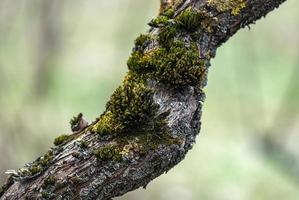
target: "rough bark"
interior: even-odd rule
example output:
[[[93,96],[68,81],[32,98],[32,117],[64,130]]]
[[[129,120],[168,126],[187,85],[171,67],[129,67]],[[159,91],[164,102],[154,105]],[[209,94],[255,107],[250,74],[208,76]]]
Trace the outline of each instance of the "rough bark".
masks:
[[[150,181],[166,172],[182,160],[195,142],[195,138],[200,130],[201,107],[205,97],[203,90],[206,84],[208,67],[210,66],[210,59],[214,57],[219,46],[226,41],[240,29],[251,24],[279,6],[284,0],[167,0],[161,0],[160,16],[170,8],[175,12],[168,21],[175,21],[184,11],[191,10],[200,13],[200,17],[190,21],[188,17],[183,20],[184,31],[179,33],[175,29],[174,36],[175,40],[183,41],[186,48],[196,43],[201,64],[201,76],[196,84],[187,81],[180,85],[176,81],[172,84],[165,83],[168,77],[145,76],[146,82],[142,85],[154,92],[151,99],[158,107],[152,118],[163,116],[163,122],[167,128],[167,142],[162,138],[166,135],[157,135],[158,139],[148,138],[145,143],[139,143],[141,136],[145,130],[143,125],[135,125],[135,129],[122,129],[120,136],[124,132],[135,132],[134,136],[121,137],[116,134],[97,134],[99,127],[98,123],[105,119],[110,111],[106,111],[101,117],[90,124],[86,127],[81,115],[72,121],[74,133],[70,136],[56,140],[57,146],[53,147],[49,152],[32,163],[27,164],[24,168],[10,174],[6,183],[0,191],[0,200],[9,199],[97,199],[101,200],[110,199],[141,187],[145,187]],[[141,45],[146,52],[154,51],[162,45],[157,39],[151,39],[149,43],[144,41]],[[148,33],[150,37],[157,38],[166,25],[153,24]],[[121,149],[121,153],[117,154],[110,148],[108,153],[102,153],[108,145]],[[148,143],[154,144],[144,150]],[[107,108],[109,110],[112,105],[111,101]],[[137,88],[133,89],[128,87],[129,92]],[[136,104],[138,108],[144,105]],[[154,129],[157,124],[153,123]],[[100,124],[101,133],[103,129]],[[176,77],[176,72],[172,72]],[[110,131],[109,127],[105,131]]]

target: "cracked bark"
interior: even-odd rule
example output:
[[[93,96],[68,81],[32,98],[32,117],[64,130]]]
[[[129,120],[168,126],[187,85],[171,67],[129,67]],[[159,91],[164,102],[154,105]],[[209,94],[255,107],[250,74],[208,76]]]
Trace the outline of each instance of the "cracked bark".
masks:
[[[119,196],[141,187],[145,187],[153,179],[168,171],[178,163],[183,160],[187,152],[191,149],[196,137],[200,130],[200,126],[201,110],[205,95],[202,90],[206,83],[208,73],[204,73],[203,81],[199,85],[199,87],[189,86],[184,86],[179,88],[173,88],[160,84],[153,80],[148,80],[146,86],[154,90],[153,100],[159,105],[159,113],[168,113],[166,120],[172,136],[180,139],[181,143],[167,146],[160,144],[156,149],[146,152],[145,156],[141,157],[134,154],[130,159],[117,162],[109,160],[103,161],[98,161],[88,148],[84,150],[80,146],[79,141],[83,139],[88,142],[94,148],[101,147],[109,142],[110,138],[102,138],[90,131],[89,127],[93,126],[95,122],[91,124],[79,133],[76,133],[74,138],[58,148],[53,146],[54,155],[50,165],[34,176],[23,178],[18,177],[17,175],[8,177],[7,181],[0,191],[0,200],[23,199],[96,199],[104,200]],[[174,6],[176,16],[190,7],[196,10],[207,13],[215,20],[210,24],[211,30],[202,32],[196,42],[199,49],[199,57],[205,61],[206,72],[210,64],[210,59],[214,57],[216,53],[216,49],[242,28],[251,24],[279,6],[284,0],[232,0],[228,1],[220,0],[162,0],[163,7]],[[51,185],[47,189],[51,191],[50,195],[43,195],[45,183],[49,178],[54,176],[59,182]],[[151,28],[148,34],[154,35],[158,33],[160,28]],[[146,48],[153,49],[160,44],[158,43],[150,43]],[[74,152],[80,152],[80,159],[74,157]],[[188,35],[185,35],[183,40],[188,41]],[[237,3],[243,3],[244,6],[238,7]]]

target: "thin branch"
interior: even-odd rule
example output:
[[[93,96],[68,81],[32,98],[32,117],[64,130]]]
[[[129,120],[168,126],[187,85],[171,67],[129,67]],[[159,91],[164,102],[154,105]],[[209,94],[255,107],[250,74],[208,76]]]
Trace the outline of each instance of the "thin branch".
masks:
[[[18,171],[9,171],[10,175],[7,182],[0,192],[1,200],[10,199],[110,199],[141,187],[145,187],[153,179],[168,171],[182,160],[195,143],[195,138],[200,129],[201,108],[205,97],[202,89],[207,84],[207,72],[210,65],[210,59],[214,57],[218,47],[241,28],[252,23],[280,5],[285,0],[182,0],[163,0],[159,16],[149,23],[151,27],[148,33],[137,38],[133,52],[128,61],[129,71],[122,84],[112,95],[106,106],[106,111],[96,120],[87,126],[82,126],[82,117],[74,118],[71,122],[72,126],[79,125],[80,130],[70,135],[63,135],[55,140],[55,146],[43,156]]]

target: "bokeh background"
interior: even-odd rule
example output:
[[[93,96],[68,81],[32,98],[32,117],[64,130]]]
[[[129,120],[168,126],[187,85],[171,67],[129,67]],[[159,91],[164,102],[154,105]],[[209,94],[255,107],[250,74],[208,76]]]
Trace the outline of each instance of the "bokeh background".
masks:
[[[160,177],[151,183],[145,191],[141,189],[119,198],[119,200],[171,200],[266,200],[270,199],[299,200],[299,30],[298,13],[299,1],[293,0],[289,1],[252,27],[242,30],[219,49],[210,69],[208,85],[206,89],[207,98],[203,110],[203,122],[201,134],[197,139],[197,143],[187,156],[185,160],[167,174]],[[52,145],[53,138],[63,133],[70,133],[69,118],[82,111],[87,119],[93,120],[104,110],[105,102],[120,83],[127,70],[126,61],[133,45],[134,38],[149,28],[145,24],[158,13],[159,0],[111,0],[107,1],[87,0],[0,0],[0,183],[4,182],[4,172],[8,169],[16,169],[22,167],[24,163],[31,161],[44,152]]]

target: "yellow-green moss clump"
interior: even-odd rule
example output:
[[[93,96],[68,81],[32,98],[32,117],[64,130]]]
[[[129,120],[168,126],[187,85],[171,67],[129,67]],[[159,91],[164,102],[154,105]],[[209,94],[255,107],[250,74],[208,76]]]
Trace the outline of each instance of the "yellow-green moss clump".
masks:
[[[143,79],[149,78],[168,85],[175,86],[179,87],[189,85],[194,86],[198,85],[202,75],[204,68],[204,61],[199,58],[199,52],[196,43],[191,43],[188,47],[184,42],[180,41],[175,41],[170,44],[171,48],[169,49],[161,47],[153,50],[153,51],[145,53],[137,52],[133,53],[128,61],[128,66],[130,70],[140,75]]]
[[[159,27],[167,25],[168,23],[169,18],[167,16],[161,15],[156,18],[150,21],[148,24],[149,25],[153,27]]]
[[[183,29],[189,32],[193,32],[199,29],[200,27],[201,21],[206,17],[204,14],[204,13],[194,10],[191,8],[188,9],[184,11],[179,15],[175,18],[175,22],[177,27],[181,29]]]
[[[246,4],[244,0],[208,0],[208,5],[215,8],[216,9],[220,12],[231,11],[231,14],[234,15],[239,15],[242,9],[246,7]]]
[[[49,176],[49,177],[45,179],[42,185],[42,188],[45,189],[50,186],[54,186],[56,183],[58,179],[54,176]]]
[[[89,145],[89,142],[85,141],[81,141],[79,145],[80,145],[80,148],[85,149],[87,149]]]
[[[84,114],[80,113],[78,115],[73,117],[72,119],[71,117],[70,123],[71,127],[76,126],[79,122],[82,117],[84,116],[82,115]]]
[[[145,80],[141,79],[140,76],[133,72],[129,72],[124,81],[122,86],[117,89],[111,97],[106,106],[106,110],[104,114],[102,114],[97,123],[93,126],[93,131],[101,135],[111,135],[115,137],[114,144],[110,144],[105,147],[97,149],[94,153],[96,157],[102,160],[108,160],[121,161],[124,154],[129,152],[126,148],[130,141],[135,141],[135,146],[142,147],[141,148],[130,151],[135,152],[137,151],[140,155],[144,155],[146,150],[152,149],[160,144],[171,144],[172,137],[169,131],[167,124],[165,120],[168,114],[169,113],[158,114],[159,105],[155,103],[153,98],[154,92],[152,89],[146,86]]]
[[[135,50],[132,54],[127,63],[129,70],[135,73],[143,79],[151,79],[164,84],[178,87],[190,85],[193,86],[200,84],[201,77],[204,72],[204,61],[199,58],[199,50],[195,41],[186,42],[179,39],[180,35],[185,34],[189,34],[193,36],[195,31],[199,31],[203,22],[207,25],[206,20],[211,18],[205,13],[196,11],[191,8],[189,8],[173,19],[168,16],[172,16],[172,12],[168,10],[166,12],[171,14],[162,14],[153,22],[157,21],[160,23],[153,23],[160,26],[159,33],[156,38],[160,45],[161,46],[151,50],[145,51],[143,47],[144,44],[139,41],[151,41],[148,37],[144,40],[144,36],[140,36],[135,43]]]
[[[109,160],[117,161],[118,162],[122,160],[122,155],[120,154],[121,150],[122,149],[118,146],[120,145],[112,144],[107,144],[109,145],[100,148],[94,151],[94,154],[96,157],[97,158],[104,161]]]
[[[64,134],[62,135],[61,135],[54,139],[54,142],[53,142],[55,146],[56,146],[66,143],[71,137],[71,135],[68,135]]]
[[[153,120],[155,116],[158,109],[158,105],[153,101],[153,92],[150,88],[146,87],[143,80],[138,79],[131,71],[126,77],[123,83],[123,85],[117,88],[106,105],[106,110],[104,114],[102,114],[99,120],[95,125],[93,130],[100,134],[112,134],[116,135],[125,134],[136,134],[136,129],[141,130],[145,130],[149,122]]]
[[[134,42],[135,46],[134,51],[144,51],[145,49],[149,43],[151,39],[150,35],[148,34],[142,34],[135,40],[135,44]]]
[[[53,193],[54,191],[57,187],[59,183],[59,179],[56,177],[52,175],[49,175],[44,181],[42,184],[42,190],[40,192],[40,196],[44,199],[52,199],[56,196]]]
[[[180,140],[172,137],[168,126],[166,120],[168,113],[158,113],[159,109],[159,105],[154,100],[154,91],[148,86],[147,81],[150,79],[171,87],[194,86],[200,85],[200,82],[204,73],[205,65],[204,60],[200,59],[198,46],[197,48],[196,40],[183,41],[180,37],[188,35],[193,35],[201,31],[201,22],[208,18],[206,14],[188,9],[175,18],[173,9],[169,8],[164,11],[160,16],[150,22],[150,25],[159,29],[158,35],[141,34],[135,41],[135,46],[132,54],[127,63],[129,71],[123,82],[122,86],[117,88],[106,105],[106,110],[92,127],[92,131],[101,135],[108,135],[113,136],[113,144],[109,144],[94,151],[94,155],[101,160],[109,160],[120,161],[125,157],[137,152],[141,155],[145,155],[148,150],[154,150],[161,144],[165,145],[180,144]],[[158,47],[151,49],[151,44],[159,43]]]

